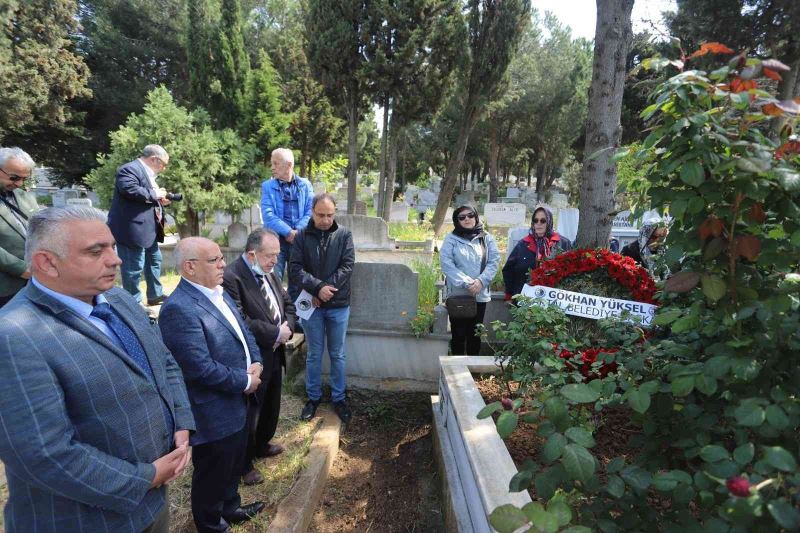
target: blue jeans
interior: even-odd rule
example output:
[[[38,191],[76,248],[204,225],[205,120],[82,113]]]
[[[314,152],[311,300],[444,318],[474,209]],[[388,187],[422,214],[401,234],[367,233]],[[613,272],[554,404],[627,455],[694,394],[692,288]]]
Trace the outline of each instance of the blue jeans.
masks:
[[[280,237],[280,251],[275,265],[272,272],[277,276],[279,280],[283,281],[285,272],[289,278],[287,284],[287,291],[293,303],[297,298],[301,291],[297,286],[293,284],[291,279],[288,275],[287,270],[287,264],[290,258],[291,253],[292,243],[287,242],[283,237]]]
[[[116,244],[117,253],[122,261],[121,274],[123,288],[131,294],[138,302],[142,302],[142,295],[139,289],[140,278],[143,271],[146,284],[147,299],[152,300],[163,296],[163,289],[159,278],[162,258],[157,242],[148,248],[132,247],[120,243]]]
[[[322,357],[326,339],[330,362],[330,381],[332,401],[337,402],[345,399],[346,385],[346,368],[345,337],[349,318],[350,306],[340,308],[317,308],[309,320],[301,320],[308,346],[306,363],[305,380],[306,393],[310,400],[319,401],[322,395]]]

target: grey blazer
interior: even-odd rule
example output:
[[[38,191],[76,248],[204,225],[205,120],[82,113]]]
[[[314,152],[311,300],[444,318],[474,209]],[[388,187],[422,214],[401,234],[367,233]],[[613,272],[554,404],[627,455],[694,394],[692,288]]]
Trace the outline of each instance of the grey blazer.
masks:
[[[153,370],[156,386],[152,385],[141,368],[95,326],[30,283],[0,313],[0,458],[5,464],[10,496],[4,510],[6,532],[140,532],[153,522],[165,503],[165,488],[149,489],[156,470],[150,463],[170,450],[173,440],[163,416],[162,400],[170,407],[177,430],[194,430],[194,423],[180,369],[164,345],[158,327],[151,324],[140,306],[124,291],[115,287],[104,295],[140,340]]]

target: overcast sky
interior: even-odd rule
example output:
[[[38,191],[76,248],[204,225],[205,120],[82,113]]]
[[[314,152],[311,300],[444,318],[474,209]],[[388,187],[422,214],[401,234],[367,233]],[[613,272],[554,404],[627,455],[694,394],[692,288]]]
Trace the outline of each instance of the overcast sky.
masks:
[[[575,37],[583,37],[593,41],[595,32],[596,16],[596,0],[532,0],[532,6],[541,12],[550,11],[564,24],[570,26]],[[676,11],[676,0],[635,0],[632,15],[632,22],[634,31],[638,31],[651,28],[650,20],[660,25],[662,11]]]

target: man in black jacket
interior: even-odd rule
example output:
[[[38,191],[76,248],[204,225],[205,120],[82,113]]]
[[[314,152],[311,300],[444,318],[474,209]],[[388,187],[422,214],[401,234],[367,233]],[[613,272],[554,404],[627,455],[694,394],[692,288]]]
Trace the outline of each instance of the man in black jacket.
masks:
[[[250,428],[242,480],[247,485],[261,483],[264,479],[252,463],[256,457],[269,457],[277,455],[283,451],[283,446],[269,443],[276,431],[279,416],[281,396],[282,370],[285,366],[285,343],[291,338],[296,318],[294,305],[273,270],[280,252],[279,236],[270,230],[259,227],[248,236],[244,254],[225,269],[223,288],[236,302],[259,347],[263,364],[262,381],[255,395],[257,401],[251,401],[248,410],[248,423]]]
[[[326,337],[331,369],[330,382],[334,410],[343,422],[348,423],[352,415],[346,402],[345,349],[345,336],[349,319],[350,305],[351,276],[355,259],[354,245],[351,232],[346,228],[338,226],[334,219],[336,207],[334,198],[325,192],[315,196],[312,203],[312,220],[304,230],[297,234],[293,243],[289,268],[290,278],[293,284],[313,295],[314,312],[308,320],[301,320],[308,344],[305,379],[305,383],[308,400],[301,413],[302,420],[310,420],[314,416],[321,399],[321,384],[322,357]]]

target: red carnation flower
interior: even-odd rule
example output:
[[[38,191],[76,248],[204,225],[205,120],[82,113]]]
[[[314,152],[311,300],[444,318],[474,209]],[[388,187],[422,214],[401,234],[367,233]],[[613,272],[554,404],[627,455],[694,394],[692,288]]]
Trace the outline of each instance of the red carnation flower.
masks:
[[[730,478],[726,481],[726,485],[730,493],[738,497],[746,497],[750,496],[750,484],[748,480],[741,476],[735,476]]]

